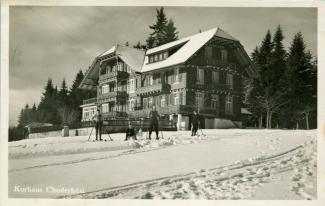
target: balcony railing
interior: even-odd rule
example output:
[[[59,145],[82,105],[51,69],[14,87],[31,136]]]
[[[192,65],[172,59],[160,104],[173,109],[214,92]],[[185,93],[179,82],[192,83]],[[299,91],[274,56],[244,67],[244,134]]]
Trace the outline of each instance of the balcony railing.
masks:
[[[230,67],[232,69],[236,69],[236,64],[231,62],[223,61],[215,59],[207,59],[207,64],[212,66],[223,67],[223,68]]]
[[[84,106],[86,104],[90,104],[98,102],[97,101],[97,97],[92,98],[83,100],[83,101]]]
[[[104,94],[100,94],[99,97],[99,99],[114,98],[127,98],[128,96],[127,92],[125,91],[112,91],[114,92],[109,92]]]
[[[170,92],[171,87],[170,84],[154,84],[156,85],[152,85],[138,88],[136,91],[136,93],[142,95],[140,94],[145,94],[155,92],[167,93]]]
[[[227,84],[223,84],[212,82],[214,83],[211,83],[207,85],[208,89],[216,89],[227,90],[232,89],[231,85]]]
[[[130,74],[124,71],[114,71],[116,72],[111,72],[101,75],[100,74],[99,81],[104,81],[108,79],[115,78],[127,78],[129,75]]]
[[[128,117],[128,114],[126,112],[114,111],[113,112],[109,112],[103,113],[103,117],[104,119],[111,118],[124,118]]]

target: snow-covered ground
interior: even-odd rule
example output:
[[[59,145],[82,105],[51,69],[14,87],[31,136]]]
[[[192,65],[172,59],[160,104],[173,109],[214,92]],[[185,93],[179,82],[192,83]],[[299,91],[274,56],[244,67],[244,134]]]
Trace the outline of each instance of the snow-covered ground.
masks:
[[[124,134],[110,134],[114,141],[94,142],[87,142],[88,136],[72,137],[61,137],[25,140],[9,143],[9,197],[88,198],[111,198],[182,199],[315,199],[317,194],[316,187],[316,130],[307,131],[297,130],[247,130],[233,129],[231,130],[203,130],[204,135],[191,137],[188,131],[168,132],[163,132],[164,139],[149,141],[145,140],[146,134],[137,141],[124,141]]]

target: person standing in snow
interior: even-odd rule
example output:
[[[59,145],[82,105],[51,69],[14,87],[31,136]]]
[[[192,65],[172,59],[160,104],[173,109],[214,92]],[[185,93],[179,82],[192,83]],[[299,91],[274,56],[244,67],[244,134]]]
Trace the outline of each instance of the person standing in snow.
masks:
[[[135,131],[131,124],[129,124],[127,129],[126,132],[126,136],[125,141],[126,141],[131,137],[135,140],[137,140]]]
[[[193,111],[192,120],[191,125],[192,123],[192,132],[191,136],[195,136],[197,133],[200,122],[199,121],[199,116],[196,111]]]
[[[153,105],[152,109],[149,114],[149,119],[150,123],[149,128],[149,140],[151,140],[151,136],[153,129],[156,133],[156,137],[157,141],[159,139],[158,134],[158,125],[159,115],[157,111],[156,112],[156,107],[154,106]]]
[[[96,141],[102,141],[101,135],[102,133],[103,118],[101,112],[100,113],[100,109],[98,106],[97,111],[98,112],[94,115],[92,119],[93,119],[96,131]],[[99,140],[98,138],[99,135]]]

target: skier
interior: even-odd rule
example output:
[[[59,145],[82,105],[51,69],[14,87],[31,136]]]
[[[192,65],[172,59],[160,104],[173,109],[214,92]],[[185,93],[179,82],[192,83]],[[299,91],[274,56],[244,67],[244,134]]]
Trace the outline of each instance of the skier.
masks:
[[[159,115],[157,111],[156,112],[156,107],[154,106],[152,106],[152,109],[149,114],[150,125],[149,126],[149,140],[151,140],[151,136],[153,129],[156,133],[156,137],[157,141],[159,139],[158,134],[158,125]]]
[[[192,123],[192,132],[191,136],[195,136],[197,133],[200,122],[199,121],[199,117],[196,111],[193,111],[192,120],[191,125]]]
[[[99,141],[100,141],[104,140],[101,138],[102,130],[103,120],[101,112],[100,114],[100,109],[98,106],[97,111],[98,112],[94,115],[92,119],[93,119],[96,131],[96,141],[98,141],[98,135],[99,137]]]
[[[126,136],[125,141],[126,141],[131,137],[135,140],[137,140],[135,131],[131,124],[129,124],[127,129],[126,132]]]

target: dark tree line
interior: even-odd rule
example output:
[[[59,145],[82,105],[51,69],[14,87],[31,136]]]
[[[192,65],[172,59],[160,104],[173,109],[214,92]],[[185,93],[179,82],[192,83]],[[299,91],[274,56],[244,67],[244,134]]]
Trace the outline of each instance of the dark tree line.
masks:
[[[287,52],[283,45],[283,41],[284,37],[280,26],[279,25],[272,38],[271,32],[267,31],[266,35],[263,40],[260,46],[256,47],[251,56],[253,62],[256,66],[257,70],[257,76],[247,81],[246,94],[245,103],[253,113],[255,121],[260,127],[271,128],[277,127],[282,128],[306,128],[304,129],[315,128],[317,125],[317,63],[313,58],[310,51],[306,50],[306,46],[301,33],[299,32],[295,35]]]
[[[83,99],[94,97],[97,93],[81,90],[78,87],[84,77],[83,73],[81,70],[77,73],[72,85],[69,89],[64,78],[61,84],[60,89],[53,85],[52,79],[48,79],[46,85],[42,94],[41,100],[38,106],[34,105],[30,108],[28,104],[22,109],[18,121],[18,127],[23,127],[32,122],[51,123],[55,125],[71,124],[75,123],[80,122],[81,118],[81,108],[79,107],[82,103]]]
[[[34,104],[31,108],[27,103],[24,108],[22,108],[18,119],[18,123],[17,127],[11,128],[9,130],[9,139],[13,140],[16,138],[20,139],[24,137],[24,127],[29,124],[33,122],[46,123],[51,123],[54,125],[69,125],[79,123],[82,117],[80,105],[81,105],[83,99],[91,98],[96,96],[96,92],[85,91],[78,88],[79,85],[83,79],[85,74],[80,70],[76,75],[71,87],[69,89],[66,83],[65,79],[63,79],[61,84],[60,89],[53,85],[52,79],[48,79],[44,88],[44,92],[42,94],[41,100],[38,105]]]

